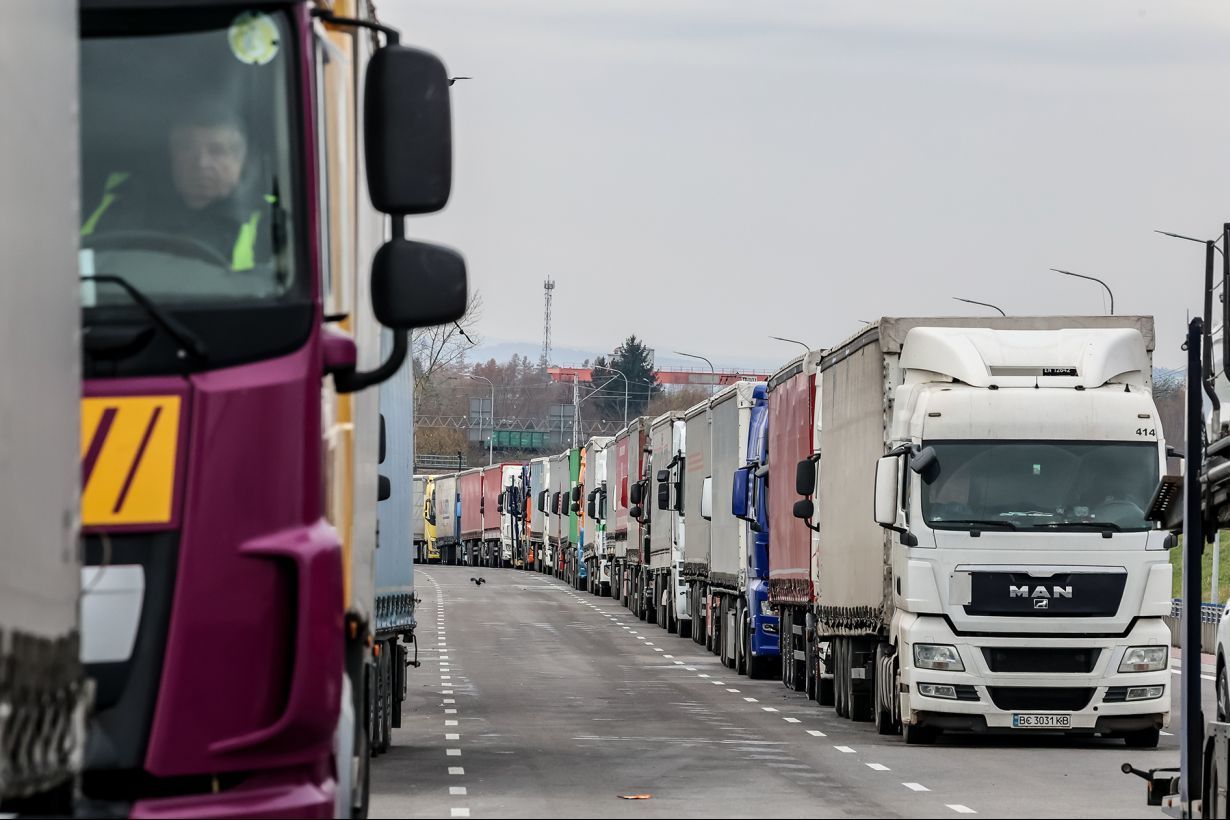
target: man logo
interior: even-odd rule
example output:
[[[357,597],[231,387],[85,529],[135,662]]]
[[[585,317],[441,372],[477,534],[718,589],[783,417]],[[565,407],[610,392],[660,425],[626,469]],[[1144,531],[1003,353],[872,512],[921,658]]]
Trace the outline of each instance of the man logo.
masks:
[[[1035,598],[1033,602],[1034,609],[1049,609],[1049,599],[1045,598]]]
[[[1031,590],[1028,585],[1009,585],[1010,598],[1026,597],[1035,599],[1035,608],[1046,608],[1045,604],[1037,607],[1038,599],[1045,601],[1054,598],[1062,598],[1073,599],[1072,586],[1052,586],[1049,591],[1045,586],[1038,585]]]

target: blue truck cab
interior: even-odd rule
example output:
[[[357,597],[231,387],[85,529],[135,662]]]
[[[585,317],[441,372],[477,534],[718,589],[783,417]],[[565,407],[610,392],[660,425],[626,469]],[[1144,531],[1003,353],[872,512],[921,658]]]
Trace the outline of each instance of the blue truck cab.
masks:
[[[759,384],[754,390],[748,434],[746,465],[736,471],[733,478],[732,513],[747,523],[748,532],[746,604],[751,615],[752,626],[750,666],[777,662],[780,658],[778,620],[770,608],[768,598],[769,565],[768,558],[769,531],[767,498],[768,426],[767,386]]]

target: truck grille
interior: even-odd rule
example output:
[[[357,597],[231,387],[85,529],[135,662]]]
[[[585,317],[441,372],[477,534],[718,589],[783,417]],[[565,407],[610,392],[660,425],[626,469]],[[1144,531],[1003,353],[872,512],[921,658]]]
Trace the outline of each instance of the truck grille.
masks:
[[[1089,703],[1095,690],[1091,688],[1059,687],[1000,687],[990,686],[987,691],[998,709],[1020,711],[1029,710],[1052,711],[1079,711]]]
[[[1051,648],[983,647],[982,652],[990,671],[1001,673],[1040,673],[1071,674],[1092,672],[1101,654],[1101,648]]]

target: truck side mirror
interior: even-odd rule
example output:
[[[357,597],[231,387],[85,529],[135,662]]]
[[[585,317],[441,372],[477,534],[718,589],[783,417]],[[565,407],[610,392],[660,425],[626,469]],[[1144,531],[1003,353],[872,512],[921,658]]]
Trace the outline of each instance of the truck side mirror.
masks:
[[[579,514],[581,509],[579,502],[573,501],[570,506],[571,512],[574,514]]]
[[[748,500],[752,469],[751,465],[736,469],[733,474],[732,489],[732,501],[731,512],[735,517],[745,521],[749,520],[749,509]]]
[[[640,521],[642,514],[643,510],[639,504],[634,504],[629,510],[629,515],[635,520]]]
[[[497,498],[497,511],[502,514],[504,512],[505,500],[505,493],[501,492]]]
[[[666,510],[670,509],[670,484],[667,482],[657,484],[657,508],[660,510]]]
[[[796,494],[803,496],[809,496],[813,495],[815,488],[815,463],[811,458],[800,460],[796,465],[796,474],[795,478]]]
[[[794,517],[809,522],[814,513],[814,502],[810,499],[800,499],[794,503],[792,513]]]
[[[657,471],[656,476],[656,480],[659,482],[668,482],[670,479],[670,471],[665,469]]]
[[[466,265],[462,256],[454,250],[438,245],[394,237],[377,251],[372,263],[371,296],[373,311],[380,324],[395,330],[408,330],[448,323],[461,318],[465,314],[467,299]]]
[[[383,501],[388,499],[392,496],[391,487],[391,481],[386,475],[378,475],[378,501]]]
[[[708,476],[703,479],[702,483],[700,505],[700,516],[706,520],[712,520],[712,477]]]
[[[572,501],[576,502],[580,500],[583,490],[582,486],[579,484],[573,487],[571,491],[571,495]]]
[[[643,485],[639,482],[632,483],[628,492],[628,498],[630,505],[635,506],[639,505],[643,499]]]
[[[874,514],[876,522],[883,527],[893,529],[898,528],[900,487],[900,456],[884,456],[877,461],[874,492]]]
[[[537,508],[540,512],[546,513],[546,501],[547,491],[543,490],[538,493]]]
[[[395,216],[429,213],[441,210],[447,203],[451,190],[452,155],[451,136],[451,102],[447,71],[439,58],[428,52],[398,44],[391,44],[375,51],[367,65],[364,92],[364,128],[367,181],[371,202],[378,211]]]
[[[591,493],[587,500],[586,512],[589,518],[594,519],[596,518],[595,503],[595,493]]]
[[[934,447],[926,446],[912,453],[909,460],[909,464],[911,471],[921,476],[925,483],[930,484],[938,477],[939,471],[938,457]]]

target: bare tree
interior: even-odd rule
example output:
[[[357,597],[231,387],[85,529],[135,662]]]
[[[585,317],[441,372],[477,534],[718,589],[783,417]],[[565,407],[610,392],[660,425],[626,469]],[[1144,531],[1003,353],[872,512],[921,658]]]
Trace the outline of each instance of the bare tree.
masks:
[[[414,369],[416,407],[423,407],[423,402],[430,399],[435,377],[444,371],[462,362],[468,352],[476,346],[479,340],[476,329],[482,310],[482,298],[479,290],[472,290],[469,295],[465,313],[459,321],[415,331],[412,336],[411,352]]]

